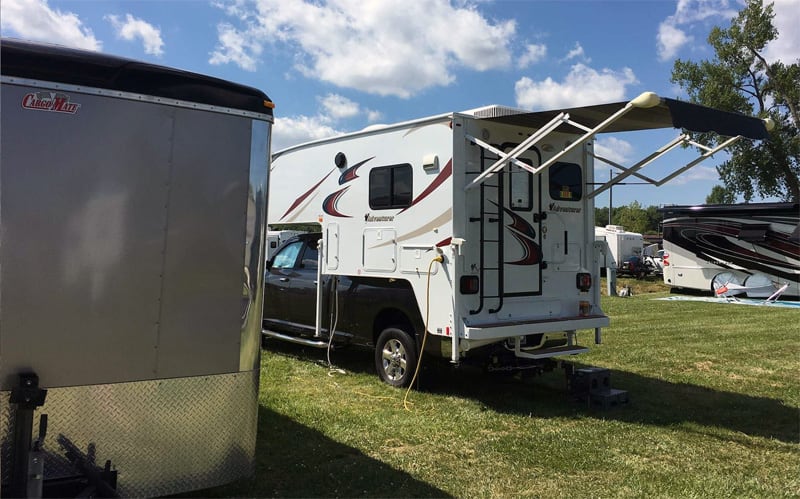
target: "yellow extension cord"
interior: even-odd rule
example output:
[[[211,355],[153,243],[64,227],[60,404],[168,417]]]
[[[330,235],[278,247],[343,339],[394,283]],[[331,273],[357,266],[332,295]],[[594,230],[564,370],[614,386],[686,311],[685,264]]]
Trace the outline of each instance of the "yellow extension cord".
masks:
[[[405,409],[410,411],[409,403],[414,404],[408,401],[408,396],[417,378],[422,361],[422,357],[424,350],[428,333],[430,302],[430,282],[432,267],[435,262],[443,263],[443,255],[439,255],[430,261],[427,273],[426,296],[426,314],[423,338],[419,354],[415,371],[411,381],[409,384],[404,396],[403,403]]]

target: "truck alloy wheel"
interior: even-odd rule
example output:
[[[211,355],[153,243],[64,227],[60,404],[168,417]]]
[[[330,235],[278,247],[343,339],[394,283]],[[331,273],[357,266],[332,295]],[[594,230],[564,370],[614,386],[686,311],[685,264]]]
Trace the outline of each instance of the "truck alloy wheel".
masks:
[[[393,386],[400,387],[408,386],[413,376],[418,360],[415,342],[409,334],[400,328],[392,326],[383,330],[379,336],[375,351],[375,364],[379,377],[385,382]]]

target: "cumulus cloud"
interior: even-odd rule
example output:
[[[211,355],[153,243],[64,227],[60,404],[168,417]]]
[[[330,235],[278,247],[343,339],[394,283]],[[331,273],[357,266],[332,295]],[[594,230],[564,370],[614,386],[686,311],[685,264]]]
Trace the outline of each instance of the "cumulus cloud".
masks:
[[[519,59],[517,63],[518,68],[524,69],[543,60],[546,56],[547,52],[547,47],[542,44],[527,44],[525,51]]]
[[[628,166],[633,156],[634,148],[630,142],[613,136],[605,136],[595,140],[594,150],[595,154],[615,162],[623,166]],[[603,162],[595,161],[595,169],[601,168],[606,169],[610,166]]]
[[[694,38],[688,31],[698,24],[710,21],[717,23],[727,21],[736,16],[739,4],[731,0],[679,0],[674,14],[668,17],[660,25],[656,37],[658,58],[663,62],[674,58],[683,47],[693,42]]]
[[[343,132],[331,126],[330,121],[327,117],[319,115],[315,116],[276,117],[273,128],[272,147],[273,151],[278,151],[290,146],[314,140],[325,138],[342,134]]]
[[[161,56],[164,53],[162,48],[164,44],[161,35],[160,29],[141,19],[136,18],[130,14],[126,14],[124,21],[119,16],[113,15],[109,15],[105,17],[112,25],[116,31],[117,37],[128,41],[141,40],[144,47],[145,53],[157,56]]]
[[[715,167],[705,166],[696,166],[676,177],[670,181],[670,185],[684,185],[700,181],[707,181],[711,180],[715,181],[719,181],[720,179],[719,175]]]
[[[366,117],[368,122],[373,123],[381,118],[381,113],[364,107],[357,103],[343,96],[331,93],[321,97],[317,97],[320,107],[318,112],[312,116],[302,115],[284,118],[276,118],[275,124],[273,128],[273,150],[279,150],[297,144],[338,135],[346,133],[339,128],[341,121],[358,117]]]
[[[270,42],[296,52],[295,70],[308,77],[378,95],[389,95],[406,98],[418,91],[434,86],[446,86],[454,81],[454,71],[463,68],[479,71],[509,67],[511,60],[509,45],[516,29],[514,21],[493,22],[483,17],[476,7],[460,1],[454,4],[447,0],[383,0],[379,2],[364,2],[360,0],[232,0],[221,5],[232,20],[221,28],[218,42],[210,60],[211,64],[234,63],[247,70],[255,70],[261,47]]]
[[[787,64],[791,64],[800,58],[800,30],[796,27],[800,26],[800,0],[774,0],[774,14],[773,23],[778,32],[778,38],[765,47],[764,56],[768,61],[773,62],[779,60]]]
[[[517,105],[526,109],[550,109],[586,105],[625,100],[626,87],[639,82],[632,69],[626,67],[619,71],[614,71],[606,68],[598,71],[581,63],[572,66],[570,71],[562,82],[558,82],[549,77],[540,81],[535,81],[527,77],[522,78],[515,83],[515,93]]]
[[[568,52],[568,54],[560,61],[564,62],[572,60],[578,58],[582,59],[584,62],[591,62],[590,58],[586,57],[585,52],[583,48],[577,41],[574,48]]]
[[[76,14],[51,8],[45,0],[1,0],[0,5],[0,26],[3,36],[10,36],[14,35],[30,40],[57,44],[77,48],[98,51],[102,50],[102,44],[94,35],[91,29],[85,26]]]

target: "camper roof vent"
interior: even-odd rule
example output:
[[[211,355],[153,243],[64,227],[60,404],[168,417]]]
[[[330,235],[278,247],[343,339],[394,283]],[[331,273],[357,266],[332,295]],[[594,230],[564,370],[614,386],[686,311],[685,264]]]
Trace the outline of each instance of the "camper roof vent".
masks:
[[[606,230],[610,232],[625,232],[624,226],[618,225],[606,225]]]
[[[463,114],[471,114],[476,118],[483,119],[494,118],[528,113],[530,111],[497,105],[491,105],[464,111]]]

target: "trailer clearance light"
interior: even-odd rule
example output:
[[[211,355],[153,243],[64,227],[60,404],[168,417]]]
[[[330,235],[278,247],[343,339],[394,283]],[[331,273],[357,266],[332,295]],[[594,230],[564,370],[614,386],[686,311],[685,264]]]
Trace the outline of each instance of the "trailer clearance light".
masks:
[[[576,285],[579,290],[583,292],[587,291],[591,288],[592,282],[592,278],[590,273],[578,273],[576,276]]]
[[[461,294],[476,294],[479,290],[479,280],[477,276],[462,276],[460,280],[460,290]]]

